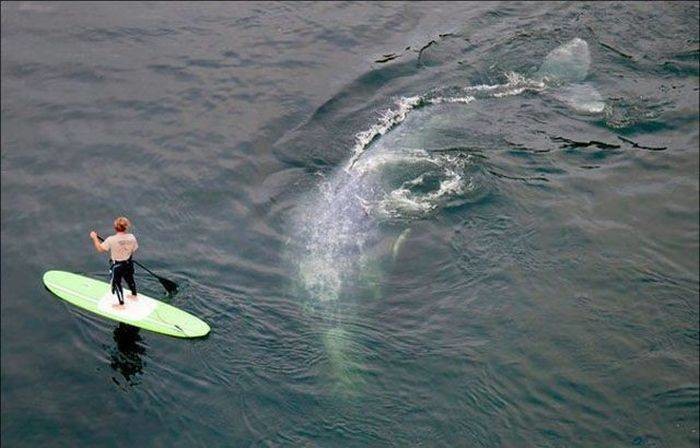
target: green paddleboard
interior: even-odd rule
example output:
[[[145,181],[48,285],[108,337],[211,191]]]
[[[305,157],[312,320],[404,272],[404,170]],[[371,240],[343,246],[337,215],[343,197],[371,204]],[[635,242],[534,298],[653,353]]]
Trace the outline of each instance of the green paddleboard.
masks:
[[[127,298],[129,291],[125,287],[125,306],[117,308],[112,306],[118,303],[117,297],[111,294],[111,289],[108,283],[64,271],[47,271],[43,277],[43,282],[48,289],[60,298],[74,305],[101,316],[158,333],[184,338],[191,338],[205,336],[211,331],[209,325],[200,319],[186,312],[167,304],[139,293],[136,300]]]

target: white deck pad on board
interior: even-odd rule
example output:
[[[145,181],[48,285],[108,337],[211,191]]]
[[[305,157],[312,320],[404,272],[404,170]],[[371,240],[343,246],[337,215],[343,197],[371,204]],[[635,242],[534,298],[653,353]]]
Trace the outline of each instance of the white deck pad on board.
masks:
[[[122,317],[131,320],[140,320],[150,315],[157,305],[157,301],[141,295],[137,295],[137,300],[128,299],[128,294],[125,290],[124,297],[125,305],[122,307],[114,308],[113,305],[119,303],[116,296],[108,292],[101,298],[98,304],[98,309],[103,312]]]

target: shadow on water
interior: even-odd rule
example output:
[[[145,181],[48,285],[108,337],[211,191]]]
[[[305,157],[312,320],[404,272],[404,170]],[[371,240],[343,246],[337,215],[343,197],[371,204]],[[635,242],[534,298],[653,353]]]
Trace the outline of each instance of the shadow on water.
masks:
[[[146,351],[140,332],[139,328],[124,323],[120,323],[113,331],[113,339],[116,345],[110,348],[109,352],[110,358],[110,367],[121,374],[128,385],[136,385],[138,375],[142,373],[144,364],[142,358]],[[112,378],[115,383],[121,386],[121,383],[113,376]]]

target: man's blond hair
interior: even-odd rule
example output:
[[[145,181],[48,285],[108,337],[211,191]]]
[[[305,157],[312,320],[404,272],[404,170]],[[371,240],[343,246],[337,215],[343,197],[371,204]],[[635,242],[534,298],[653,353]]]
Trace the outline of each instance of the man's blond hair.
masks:
[[[125,232],[131,225],[131,224],[127,217],[121,216],[117,218],[116,218],[114,222],[114,229],[118,232]]]

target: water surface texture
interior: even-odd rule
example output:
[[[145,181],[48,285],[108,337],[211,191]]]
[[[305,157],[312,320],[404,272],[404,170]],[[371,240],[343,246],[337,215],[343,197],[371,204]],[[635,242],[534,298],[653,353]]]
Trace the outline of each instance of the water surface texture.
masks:
[[[699,39],[697,3],[138,3],[2,3],[2,446],[335,446],[526,447],[618,446],[695,447],[699,442],[699,224],[698,151]],[[104,320],[58,300],[40,283],[44,271],[58,268],[106,280],[107,261],[90,247],[89,230],[108,233],[114,216],[129,215],[140,242],[139,261],[181,285],[178,294],[164,300],[208,321],[212,334],[200,340],[178,340]],[[159,283],[138,270],[137,281],[148,295],[165,298]]]

